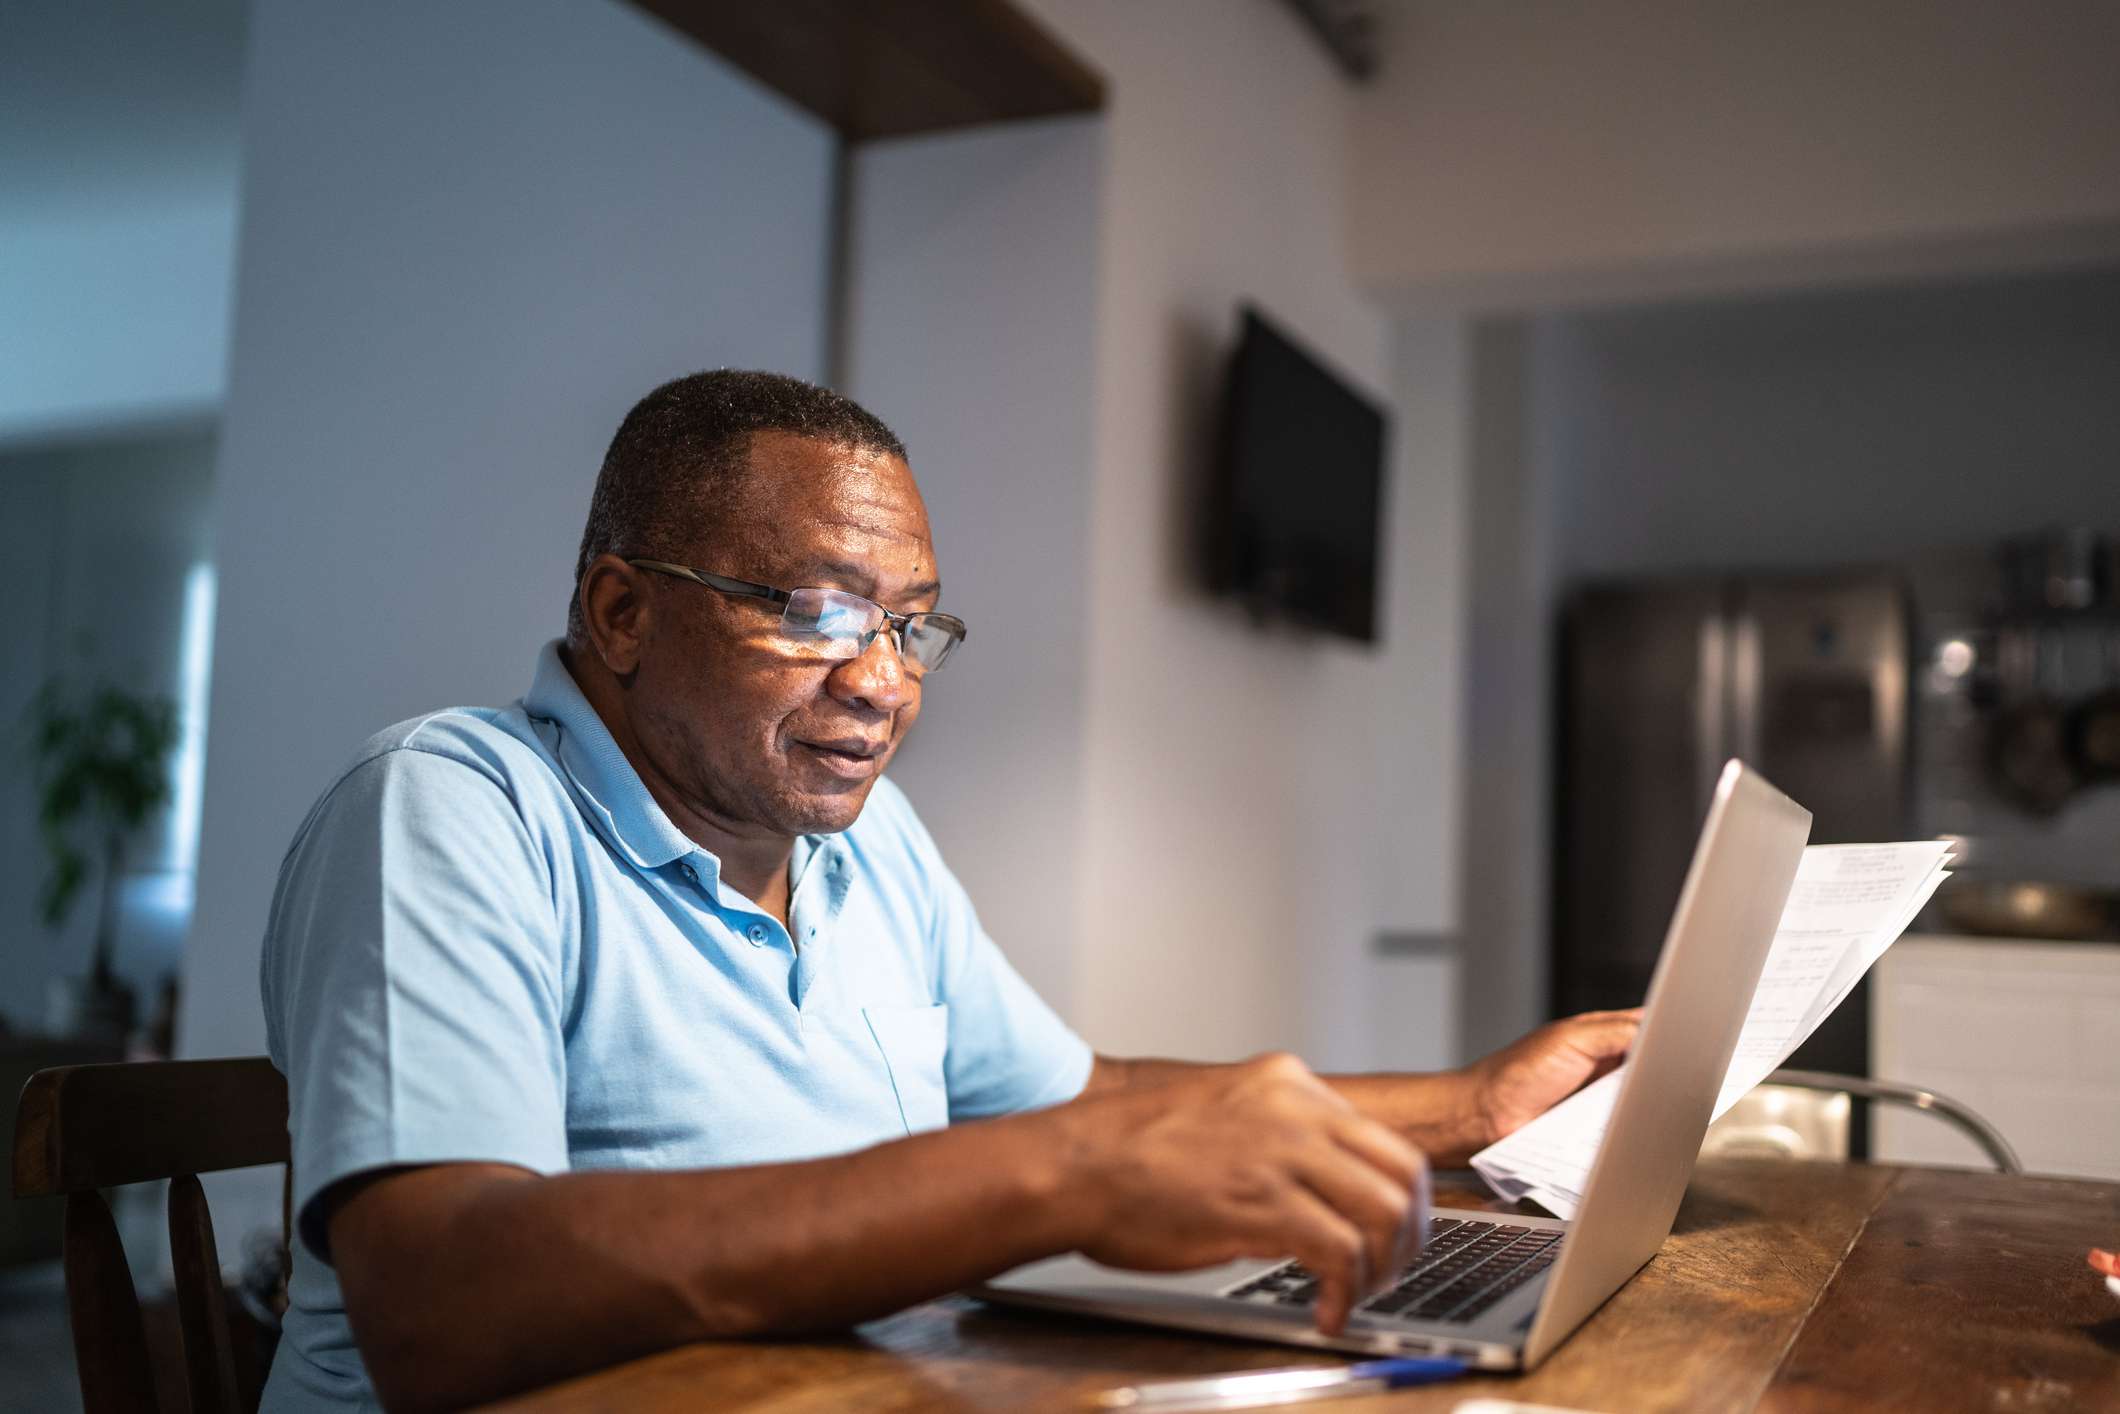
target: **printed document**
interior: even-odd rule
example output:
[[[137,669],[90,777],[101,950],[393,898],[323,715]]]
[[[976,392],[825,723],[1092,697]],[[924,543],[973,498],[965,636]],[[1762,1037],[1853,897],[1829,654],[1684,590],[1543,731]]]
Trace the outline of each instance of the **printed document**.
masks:
[[[1875,845],[1811,846],[1805,850],[1713,1112],[1717,1118],[1785,1061],[1837,1006],[1913,920],[1948,874],[1949,840]],[[1626,1070],[1623,1065],[1474,1156],[1471,1165],[1503,1198],[1531,1198],[1565,1220],[1575,1215]]]

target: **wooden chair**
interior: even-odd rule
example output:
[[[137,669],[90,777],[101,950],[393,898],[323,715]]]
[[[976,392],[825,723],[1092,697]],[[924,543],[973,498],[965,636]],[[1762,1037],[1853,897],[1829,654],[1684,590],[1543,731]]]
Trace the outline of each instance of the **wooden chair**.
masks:
[[[211,1218],[197,1174],[289,1161],[286,1082],[267,1059],[259,1058],[65,1066],[36,1072],[25,1085],[18,1107],[13,1162],[15,1195],[65,1194],[64,1273],[85,1414],[156,1414],[158,1407],[143,1318],[126,1258],[102,1188],[168,1178],[168,1216],[178,1315],[191,1414],[245,1414]]]

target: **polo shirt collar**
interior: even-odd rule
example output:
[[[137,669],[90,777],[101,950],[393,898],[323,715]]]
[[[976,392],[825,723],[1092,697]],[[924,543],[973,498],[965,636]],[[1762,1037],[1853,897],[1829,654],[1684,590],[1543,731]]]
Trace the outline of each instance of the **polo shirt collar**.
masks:
[[[591,825],[615,848],[643,870],[656,870],[686,856],[699,855],[705,881],[711,889],[718,875],[719,862],[676,827],[658,805],[566,667],[556,639],[543,647],[531,688],[522,701],[525,713],[559,728],[554,753]]]

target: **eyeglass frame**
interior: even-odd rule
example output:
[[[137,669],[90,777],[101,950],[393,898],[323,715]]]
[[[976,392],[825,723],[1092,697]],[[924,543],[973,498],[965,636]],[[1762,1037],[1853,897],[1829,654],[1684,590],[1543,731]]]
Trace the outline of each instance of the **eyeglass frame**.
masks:
[[[667,561],[629,557],[625,561],[628,565],[696,583],[729,596],[755,598],[784,606],[792,601],[794,591],[727,576]],[[938,619],[957,626],[951,653],[968,639],[968,626],[955,615],[933,610],[900,615],[861,595],[824,586],[802,586],[838,593],[871,604],[885,619],[863,639],[854,658],[835,661],[852,661],[866,652],[877,636],[889,630],[895,650],[903,661],[925,673],[939,670],[940,664],[930,668],[905,654],[903,632],[913,618]]]

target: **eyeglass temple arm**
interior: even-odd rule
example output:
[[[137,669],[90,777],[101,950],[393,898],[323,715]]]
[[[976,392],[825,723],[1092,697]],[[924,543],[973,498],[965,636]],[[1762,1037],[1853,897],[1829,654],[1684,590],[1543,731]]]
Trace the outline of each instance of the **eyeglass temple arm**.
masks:
[[[785,605],[792,599],[792,592],[753,582],[744,581],[702,571],[696,576],[709,586],[727,594],[748,597],[754,597]]]
[[[729,595],[758,598],[777,603],[787,603],[792,597],[790,592],[762,584],[735,579],[671,562],[641,558],[628,560],[632,565],[675,577],[684,578]]]

